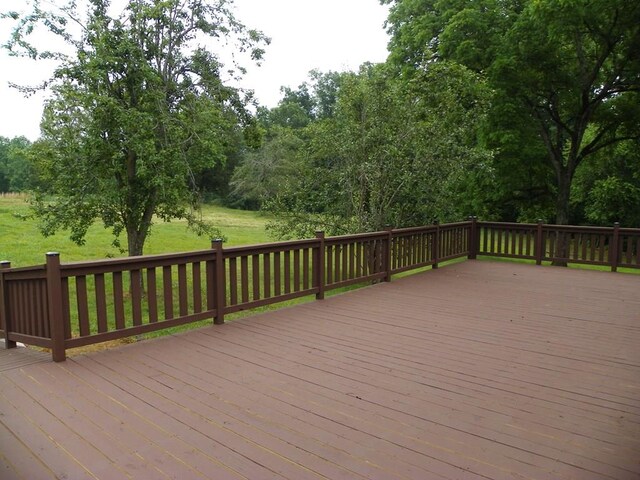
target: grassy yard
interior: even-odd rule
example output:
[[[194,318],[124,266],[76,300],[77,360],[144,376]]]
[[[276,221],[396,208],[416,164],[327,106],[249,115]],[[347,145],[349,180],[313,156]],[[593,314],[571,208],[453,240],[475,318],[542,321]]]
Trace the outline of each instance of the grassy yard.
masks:
[[[59,232],[53,236],[46,238],[41,235],[38,229],[37,219],[31,218],[29,208],[24,197],[16,196],[0,196],[0,260],[10,260],[13,267],[19,267],[45,263],[45,252],[52,251],[60,252],[62,262],[100,259],[125,255],[112,245],[113,238],[109,230],[105,230],[99,222],[92,226],[87,234],[85,246],[78,246],[69,239],[68,232]],[[237,210],[211,205],[204,205],[203,216],[221,230],[227,241],[226,246],[262,243],[271,240],[264,229],[268,218],[257,212]],[[145,254],[170,253],[210,248],[210,239],[199,236],[187,229],[185,221],[175,221],[170,223],[159,222],[154,225],[145,247]],[[126,245],[126,237],[120,240]]]
[[[44,263],[47,250],[60,252],[62,262],[101,259],[126,255],[112,245],[112,234],[99,223],[92,226],[88,233],[85,246],[79,246],[70,241],[67,232],[61,232],[46,239],[39,233],[37,219],[31,217],[29,207],[23,196],[0,196],[0,260],[10,260],[14,268]],[[255,244],[271,241],[264,227],[269,219],[259,213],[232,209],[207,204],[203,210],[203,216],[222,231],[227,240],[225,246]],[[199,236],[187,229],[184,220],[169,223],[159,222],[154,225],[145,249],[146,254],[171,253],[206,249],[210,247],[210,239]],[[248,314],[313,300],[312,295],[294,300],[229,315],[226,319],[231,320]],[[210,319],[184,326],[171,328],[137,337],[138,339],[173,333],[183,330],[211,324]],[[87,283],[89,291],[89,311],[95,312],[95,293],[93,280],[89,279]],[[107,297],[109,312],[113,310],[113,296],[111,280],[107,280]],[[478,257],[484,260],[536,263],[528,260],[519,260],[490,257]],[[129,322],[131,318],[131,301],[126,297],[124,309]],[[355,285],[331,291],[331,294],[343,293],[361,285]],[[599,270],[610,270],[606,267],[575,265],[576,268],[587,268]],[[427,267],[394,276],[398,277],[414,274],[431,267]],[[77,319],[76,303],[71,302],[72,317]],[[96,330],[95,314],[91,313],[91,329]],[[125,277],[124,291],[128,292],[128,277]],[[102,346],[77,349],[77,353]],[[145,303],[143,315],[146,319],[149,313]],[[114,319],[111,312],[109,318],[112,331]],[[639,274],[640,270],[620,269]],[[175,306],[179,302],[176,285]],[[464,261],[463,257],[452,262]],[[75,334],[78,330],[72,325]],[[136,341],[130,339],[123,342]]]

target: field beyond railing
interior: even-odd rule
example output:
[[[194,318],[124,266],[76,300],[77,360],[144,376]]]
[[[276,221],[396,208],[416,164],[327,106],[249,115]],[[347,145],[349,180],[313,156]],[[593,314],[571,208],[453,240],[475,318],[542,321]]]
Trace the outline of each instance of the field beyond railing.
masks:
[[[613,272],[619,267],[640,268],[640,229],[588,227],[480,222],[473,218],[466,222],[410,228],[326,238],[321,232],[313,239],[228,248],[223,248],[221,241],[213,241],[211,249],[193,252],[61,264],[58,253],[47,253],[45,265],[23,268],[12,268],[9,262],[0,262],[0,331],[9,349],[19,342],[51,349],[54,361],[64,361],[68,349],[152,332],[205,319],[213,319],[216,324],[224,323],[225,314],[282,302],[309,295],[322,299],[327,291],[363,282],[390,281],[393,274],[429,266],[436,268],[440,262],[462,257],[473,259],[480,255],[534,260],[538,265],[546,261],[610,266]]]

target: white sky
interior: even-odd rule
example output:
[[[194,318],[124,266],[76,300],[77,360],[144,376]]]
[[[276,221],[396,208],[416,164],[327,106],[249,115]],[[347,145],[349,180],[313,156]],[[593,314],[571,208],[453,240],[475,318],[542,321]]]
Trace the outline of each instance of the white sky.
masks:
[[[388,10],[376,0],[235,0],[236,16],[247,26],[261,30],[272,39],[261,67],[248,66],[248,72],[242,83],[243,87],[253,89],[260,104],[270,107],[275,106],[280,98],[280,87],[284,85],[295,88],[307,79],[309,70],[316,69],[325,72],[331,70],[355,70],[364,62],[382,62],[386,59],[388,38],[383,27]],[[20,84],[36,84],[48,78],[54,66],[50,64],[9,57],[3,49],[0,53],[0,136],[11,137],[22,135],[34,140],[38,137],[43,98],[42,93],[26,99],[16,90],[9,87],[8,82]],[[4,44],[10,31],[9,24],[5,20],[0,26],[0,43]],[[5,10],[6,0],[2,0],[0,10]],[[17,0],[18,5],[25,0]],[[13,8],[21,8],[13,3]]]

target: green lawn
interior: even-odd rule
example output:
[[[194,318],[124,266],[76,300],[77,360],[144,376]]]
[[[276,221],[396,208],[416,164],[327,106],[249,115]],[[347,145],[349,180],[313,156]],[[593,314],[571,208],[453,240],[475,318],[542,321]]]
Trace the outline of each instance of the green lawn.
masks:
[[[23,196],[0,196],[0,260],[10,260],[14,268],[44,263],[47,250],[60,252],[62,262],[90,260],[112,257],[120,257],[125,255],[111,244],[113,239],[110,232],[97,222],[89,231],[84,246],[79,246],[70,241],[67,232],[60,232],[54,236],[45,239],[38,230],[37,219],[31,217],[29,207]],[[227,240],[226,246],[254,244],[271,241],[265,229],[268,218],[257,212],[242,211],[207,204],[203,209],[203,216],[222,231]],[[199,236],[187,229],[184,221],[158,222],[153,228],[145,249],[146,254],[171,253],[206,249],[210,247],[210,239]],[[210,324],[212,320],[206,320],[183,327],[172,328],[142,336],[144,338],[176,332],[185,329]],[[268,310],[312,300],[312,296],[302,298],[252,310],[252,312]],[[532,261],[489,257],[478,257],[484,260],[511,261],[536,263]],[[90,285],[89,300],[91,312],[95,311],[95,297]],[[355,285],[331,291],[332,294],[342,293],[362,285]],[[227,315],[228,320],[247,315],[248,311]],[[606,267],[575,265],[575,267],[602,270],[610,270]],[[394,276],[394,278],[417,273],[430,267],[420,269]],[[621,269],[619,270],[640,273],[640,270]],[[132,306],[127,303],[124,308],[129,312]],[[465,261],[462,257],[451,262]]]
[[[10,196],[0,196],[0,260],[10,260],[13,267],[19,267],[45,263],[45,252],[56,251],[60,253],[62,262],[90,260],[112,257],[120,257],[125,255],[111,244],[113,239],[111,233],[98,222],[89,229],[84,246],[78,246],[71,241],[67,232],[60,232],[53,236],[46,238],[41,235],[38,229],[37,219],[30,218],[29,206],[24,197]],[[269,219],[257,212],[237,210],[206,204],[203,209],[203,216],[221,230],[227,241],[226,246],[252,244],[270,241],[264,226]],[[210,239],[199,236],[187,229],[185,221],[175,221],[169,223],[159,222],[154,225],[145,247],[145,254],[170,253],[210,248]],[[122,243],[126,245],[126,238],[122,238]]]

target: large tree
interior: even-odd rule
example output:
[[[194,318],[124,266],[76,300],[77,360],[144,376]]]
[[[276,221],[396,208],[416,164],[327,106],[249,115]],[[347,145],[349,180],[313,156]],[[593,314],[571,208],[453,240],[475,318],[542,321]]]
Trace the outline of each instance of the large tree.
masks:
[[[266,40],[260,32],[247,29],[234,18],[227,0],[130,0],[120,16],[110,16],[109,0],[89,0],[87,17],[78,17],[75,0],[55,10],[44,10],[37,1],[30,15],[7,14],[19,22],[8,46],[14,54],[24,54],[34,58],[58,58],[62,61],[49,84],[52,95],[46,106],[41,125],[42,138],[33,149],[43,187],[36,192],[34,205],[43,222],[43,233],[48,234],[60,228],[70,229],[73,240],[82,242],[88,228],[97,218],[114,231],[116,239],[125,231],[129,255],[141,255],[155,215],[161,219],[184,218],[196,226],[199,221],[194,209],[199,205],[198,174],[224,161],[228,143],[238,129],[250,122],[240,92],[225,85],[221,79],[223,66],[214,53],[201,45],[218,40],[248,53],[257,61],[263,53],[260,45]],[[73,54],[66,56],[38,50],[27,39],[34,26],[44,27],[66,41],[73,48]]]
[[[278,191],[267,206],[279,219],[271,226],[278,235],[307,236],[319,227],[333,234],[381,229],[388,224],[396,226],[413,226],[440,220],[459,218],[465,214],[463,202],[459,201],[459,186],[470,169],[482,168],[481,164],[490,158],[489,153],[477,147],[476,123],[482,119],[487,102],[488,92],[477,76],[462,66],[442,64],[409,82],[399,81],[386,65],[364,64],[358,73],[344,74],[339,83],[331,116],[319,120],[306,127],[307,140],[295,162],[291,163]]]
[[[15,137],[11,139],[0,137],[0,193],[13,192],[24,192],[33,185],[33,173],[31,165],[27,158],[31,142],[24,137]]]
[[[545,151],[543,160],[553,175],[556,196],[555,215],[557,223],[566,224],[570,219],[569,201],[572,181],[579,165],[599,151],[619,142],[640,137],[638,122],[640,115],[640,3],[623,0],[547,0],[543,2],[528,0],[481,0],[474,2],[455,0],[381,0],[392,5],[388,25],[391,35],[392,59],[408,72],[424,69],[443,59],[459,62],[487,76],[495,90],[491,136],[503,150],[506,144],[515,155],[528,147]],[[523,140],[530,141],[533,131],[537,144],[513,144]],[[517,158],[510,163],[517,164]]]

